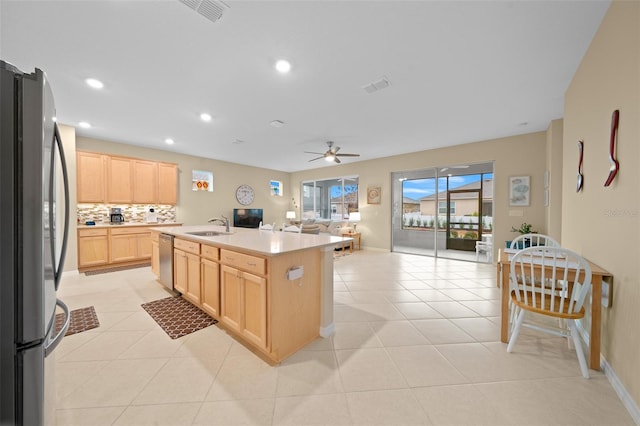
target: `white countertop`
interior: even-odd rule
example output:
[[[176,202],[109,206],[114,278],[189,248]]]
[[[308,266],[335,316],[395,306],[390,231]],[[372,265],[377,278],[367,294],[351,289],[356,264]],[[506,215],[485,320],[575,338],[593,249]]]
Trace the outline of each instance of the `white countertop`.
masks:
[[[182,223],[158,223],[136,222],[130,222],[116,223],[112,224],[107,222],[108,223],[96,223],[96,225],[92,225],[78,224],[76,229],[101,228],[105,228],[128,227],[142,227],[140,226],[149,227],[162,227],[169,226],[176,227]]]
[[[214,225],[203,225],[199,226],[188,226],[162,227],[155,230],[167,234],[201,243],[208,244],[222,248],[233,249],[265,255],[276,255],[296,251],[336,245],[352,238],[335,236],[327,234],[300,234],[296,233],[231,227],[229,234],[223,234],[216,236],[198,236],[189,234],[189,232],[210,231],[225,232],[225,227]]]

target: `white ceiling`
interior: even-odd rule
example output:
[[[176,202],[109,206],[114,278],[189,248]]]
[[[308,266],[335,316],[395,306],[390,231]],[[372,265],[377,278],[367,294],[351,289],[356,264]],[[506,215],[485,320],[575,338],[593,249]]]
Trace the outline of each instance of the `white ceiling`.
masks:
[[[361,153],[361,158],[344,158],[342,164],[488,139],[545,130],[551,120],[563,117],[563,95],[610,3],[605,1],[227,1],[228,9],[216,24],[177,1],[0,1],[0,58],[30,72],[35,66],[46,71],[54,91],[59,122],[75,126],[82,120],[93,124],[90,130],[77,129],[78,135],[149,147],[290,172],[331,165],[303,151],[325,152],[327,140],[333,140],[347,153]],[[391,87],[368,95],[362,87],[386,75],[391,82]],[[287,58],[293,64],[290,74],[280,75],[272,66],[278,58]],[[106,83],[102,91],[91,90],[83,80],[92,76]],[[201,122],[198,115],[205,110],[215,118],[209,123]],[[275,119],[286,123],[279,129],[268,124]],[[168,136],[177,142],[170,147],[163,142]]]

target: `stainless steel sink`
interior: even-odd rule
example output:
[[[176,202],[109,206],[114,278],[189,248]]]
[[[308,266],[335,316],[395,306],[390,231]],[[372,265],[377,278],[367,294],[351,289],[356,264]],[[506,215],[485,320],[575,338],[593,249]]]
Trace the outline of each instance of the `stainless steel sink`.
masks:
[[[186,232],[186,234],[197,236],[212,236],[227,235],[227,233],[225,232],[211,231],[195,231],[193,232]]]

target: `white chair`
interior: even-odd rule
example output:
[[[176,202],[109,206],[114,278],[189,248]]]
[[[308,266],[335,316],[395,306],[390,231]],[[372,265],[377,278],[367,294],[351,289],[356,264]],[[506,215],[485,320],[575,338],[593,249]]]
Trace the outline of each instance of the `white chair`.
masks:
[[[560,243],[548,235],[533,233],[523,234],[515,238],[511,243],[510,248],[517,249],[521,249],[529,247],[537,246],[560,247]]]
[[[302,229],[301,225],[300,227],[293,225],[289,225],[283,224],[283,232],[289,232],[301,234]]]
[[[264,226],[262,221],[261,221],[258,228],[259,230],[263,230],[274,231],[275,229],[275,222],[272,224],[265,224]]]
[[[588,262],[576,253],[566,249],[546,246],[525,248],[513,255],[510,266],[510,274],[509,291],[512,303],[515,308],[515,321],[506,352],[512,352],[523,326],[563,337],[572,338],[582,374],[584,378],[589,378],[588,368],[576,324],[586,314],[583,304],[590,291],[592,274]],[[551,322],[531,322],[527,315],[540,315],[567,321],[567,328],[561,325],[553,326]],[[542,281],[546,285],[539,285]]]
[[[476,261],[479,261],[479,253],[485,253],[487,257],[487,263],[492,263],[492,254],[493,250],[492,235],[488,234],[482,236],[482,241],[476,241]]]

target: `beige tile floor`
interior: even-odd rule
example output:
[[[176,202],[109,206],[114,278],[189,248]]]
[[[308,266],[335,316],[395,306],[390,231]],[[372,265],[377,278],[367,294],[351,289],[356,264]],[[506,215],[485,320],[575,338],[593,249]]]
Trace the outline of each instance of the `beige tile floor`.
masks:
[[[630,425],[634,424],[603,373],[591,371],[591,380],[582,379],[576,357],[563,340],[529,331],[523,334],[514,353],[506,354],[506,346],[499,341],[499,291],[495,287],[495,271],[492,265],[366,250],[335,259],[335,336],[317,340],[276,367],[269,366],[215,325],[172,341],[140,307],[142,303],[168,296],[147,268],[91,276],[65,275],[59,294],[71,309],[94,305],[101,324],[99,328],[65,338],[56,352],[57,425],[493,425]]]

